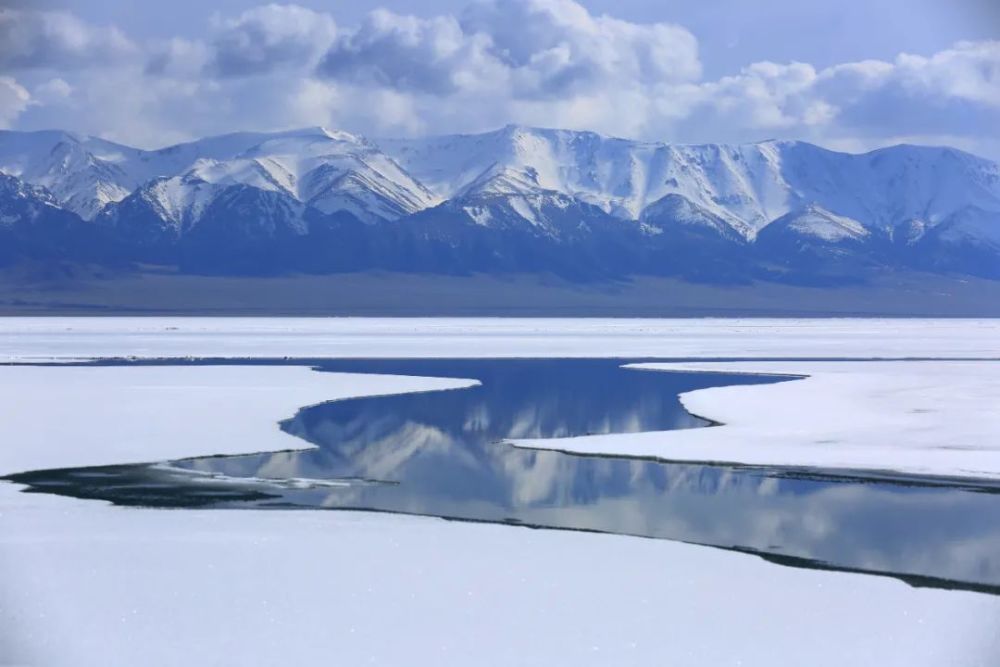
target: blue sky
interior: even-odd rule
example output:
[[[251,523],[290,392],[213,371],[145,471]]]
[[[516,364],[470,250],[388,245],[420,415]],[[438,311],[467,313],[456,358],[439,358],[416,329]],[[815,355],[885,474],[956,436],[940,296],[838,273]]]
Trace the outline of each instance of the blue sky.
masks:
[[[61,127],[151,147],[237,128],[266,130],[318,123],[376,136],[487,130],[510,122],[597,130],[608,134],[677,142],[752,141],[770,138],[805,139],[840,149],[859,150],[900,142],[948,144],[995,157],[1000,153],[1000,3],[995,0],[880,0],[828,2],[719,0],[656,2],[633,0],[545,0],[315,1],[270,5],[244,0],[174,0],[168,4],[115,0],[0,0],[0,107],[0,125],[20,129]]]

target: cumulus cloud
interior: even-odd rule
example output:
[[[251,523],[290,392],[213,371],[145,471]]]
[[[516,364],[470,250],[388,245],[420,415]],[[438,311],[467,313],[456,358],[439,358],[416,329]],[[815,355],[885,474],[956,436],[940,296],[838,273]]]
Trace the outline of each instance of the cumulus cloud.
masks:
[[[138,44],[113,27],[99,27],[67,13],[0,9],[0,68],[17,78],[0,78],[0,123],[22,127],[61,126],[149,146],[202,135],[244,129],[268,130],[320,123],[374,136],[485,131],[509,123],[596,130],[607,134],[676,142],[738,142],[772,138],[798,138],[838,147],[864,148],[908,138],[957,145],[1000,155],[1000,41],[961,42],[941,51],[818,67],[806,62],[756,62],[726,76],[706,80],[702,75],[696,36],[683,27],[666,23],[636,23],[593,13],[574,0],[482,0],[453,15],[413,17],[378,8],[355,26],[338,26],[334,16],[293,5],[264,5],[233,16],[206,17],[206,30]]]
[[[604,87],[643,86],[696,78],[700,72],[696,38],[684,28],[663,23],[639,25],[603,16],[595,17],[574,0],[494,0],[471,5],[460,17],[417,18],[379,9],[369,14],[359,29],[342,37],[325,56],[319,72],[334,79],[441,96],[472,89],[488,89],[520,99],[554,98]]]
[[[26,88],[20,85],[15,79],[5,76],[0,76],[0,128],[8,128],[28,107],[32,101],[31,96]]]
[[[69,99],[73,92],[72,86],[62,78],[56,77],[42,83],[35,87],[33,97],[41,104],[61,103]]]
[[[397,107],[414,115],[395,114],[400,131],[474,131],[509,122],[598,130],[612,134],[673,141],[745,141],[773,137],[839,142],[852,135],[878,145],[879,137],[998,134],[991,120],[1000,94],[1000,60],[997,42],[965,42],[938,53],[924,56],[902,54],[893,61],[860,61],[819,69],[808,63],[753,62],[733,75],[702,81],[697,41],[685,28],[662,23],[638,24],[593,14],[573,0],[490,0],[472,4],[457,16],[418,18],[380,10],[372,13],[358,29],[343,33],[322,61],[318,74],[351,88],[354,96],[363,97],[377,91],[394,93]]]
[[[898,56],[895,65],[896,74],[900,85],[909,92],[917,95],[928,94],[983,104],[993,107],[1000,107],[1000,42],[960,42],[952,48],[927,57],[905,54]]]
[[[706,104],[730,122],[736,121],[743,125],[765,129],[777,129],[807,123],[810,118],[822,122],[821,114],[817,113],[816,106],[820,101],[809,98],[808,92],[815,83],[817,76],[816,70],[810,65],[802,63],[780,64],[768,62],[760,62],[749,66],[736,76],[725,77],[718,81],[701,85],[699,92]]]
[[[594,16],[574,0],[491,0],[470,5],[462,15],[461,24],[467,34],[489,36],[489,52],[509,66],[521,83],[520,92],[530,95],[550,96],[620,82],[642,85],[697,79],[701,71],[696,38],[684,28],[666,23],[635,24],[605,16]]]
[[[166,76],[171,77],[200,76],[207,67],[212,57],[212,53],[209,47],[201,41],[192,40],[176,37],[171,39],[154,43],[149,47],[145,67],[145,74],[159,77]]]
[[[93,26],[66,12],[24,10],[9,8],[0,8],[0,68],[11,70],[38,68],[57,68],[70,69],[112,62],[135,53],[135,46],[118,28]]]
[[[319,68],[320,73],[331,78],[363,85],[371,85],[404,91],[445,95],[484,83],[502,84],[506,71],[487,50],[487,39],[481,35],[467,35],[454,17],[440,17],[428,19],[399,15],[386,10],[376,10],[369,14],[359,29],[339,40],[325,56]]]
[[[217,33],[212,41],[213,58],[212,65],[220,76],[241,76],[262,74],[289,66],[313,66],[316,58],[332,44],[336,35],[336,24],[331,16],[298,6],[272,4],[248,10],[233,20],[216,19]]]
[[[842,64],[819,70],[807,64],[755,63],[735,75],[674,92],[677,98],[685,98],[688,105],[677,129],[706,141],[718,136],[734,139],[759,134],[818,139],[872,138],[901,136],[961,135],[997,137],[996,117],[1000,107],[1000,42],[964,42],[930,56],[900,54],[893,62],[869,61]]]

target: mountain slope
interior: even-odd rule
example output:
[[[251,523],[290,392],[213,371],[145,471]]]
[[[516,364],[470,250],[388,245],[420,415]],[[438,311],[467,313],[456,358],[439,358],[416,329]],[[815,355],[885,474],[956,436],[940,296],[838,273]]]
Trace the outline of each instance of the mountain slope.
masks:
[[[537,186],[591,203],[613,216],[628,220],[640,220],[651,206],[671,195],[679,196],[703,213],[726,224],[749,241],[761,230],[782,216],[815,205],[884,233],[918,220],[931,227],[970,204],[986,211],[1000,211],[1000,166],[954,149],[901,146],[861,155],[838,153],[800,142],[765,142],[757,144],[684,146],[627,141],[589,133],[510,126],[494,133],[411,140],[382,140],[379,145],[440,196],[451,198],[487,174],[508,171],[535,174]]]
[[[33,186],[11,176],[0,174],[0,265],[10,264],[24,259],[37,260],[99,261],[112,259],[114,244],[75,214],[59,207],[56,198],[44,188]]]
[[[27,183],[46,188],[61,206],[85,219],[92,219],[106,204],[122,200],[145,180],[149,171],[142,161],[143,151],[100,139],[58,131],[46,131],[23,133],[0,130],[0,173],[16,177]]]
[[[49,189],[63,207],[89,220],[94,218],[109,204],[120,202],[139,188],[156,179],[177,177],[188,184],[196,180],[225,185],[240,183],[256,187],[285,189],[290,195],[328,213],[344,209],[368,221],[397,218],[437,203],[433,195],[402,170],[395,162],[365,140],[343,132],[331,132],[321,127],[278,133],[241,133],[210,138],[155,151],[144,151],[90,137],[55,131],[22,133],[7,131],[0,132],[0,172]],[[161,187],[161,204],[166,210],[182,207],[197,194],[173,187],[177,202],[166,202]]]
[[[1000,278],[1000,165],[950,148],[898,146],[852,156],[800,142],[774,141],[743,145],[673,145],[605,137],[594,133],[510,126],[485,134],[371,141],[351,134],[318,127],[270,133],[233,133],[149,151],[64,132],[0,132],[0,174],[11,180],[0,194],[0,209],[20,221],[10,229],[50,230],[54,239],[86,233],[78,242],[91,258],[96,243],[117,260],[164,263],[199,272],[398,270],[441,273],[550,271],[582,280],[638,274],[666,275],[707,282],[780,281],[833,283],[858,281],[875,272],[916,270]],[[11,242],[10,260],[49,252],[36,245]],[[31,211],[58,222],[30,227]]]
[[[832,212],[858,221],[868,229],[894,235],[897,229],[911,227],[916,223],[928,230],[966,207],[972,206],[1000,214],[1000,165],[954,149],[900,145],[860,155],[838,153],[800,142],[776,142],[782,156],[784,178],[802,204],[817,204]]]
[[[647,207],[669,195],[679,195],[728,224],[747,238],[759,228],[786,211],[787,188],[780,182],[773,151],[766,145],[730,146],[672,146],[604,137],[593,133],[535,129],[512,126],[484,135],[463,135],[417,140],[391,140],[379,142],[386,151],[441,196],[450,198],[487,173],[507,170],[535,173],[538,186],[573,197],[597,206],[613,217],[637,221]]]

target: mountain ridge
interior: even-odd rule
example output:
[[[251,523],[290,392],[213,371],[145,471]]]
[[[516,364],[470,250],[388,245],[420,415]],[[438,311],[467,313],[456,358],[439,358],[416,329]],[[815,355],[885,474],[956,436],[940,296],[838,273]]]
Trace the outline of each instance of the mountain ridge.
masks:
[[[928,270],[1000,278],[1000,164],[948,147],[902,145],[849,155],[803,142],[765,140],[751,144],[668,144],[607,137],[593,132],[509,126],[488,133],[402,139],[370,139],[320,126],[273,133],[233,132],[150,151],[65,131],[0,131],[0,173],[39,190],[24,191],[18,205],[0,192],[0,213],[12,219],[24,206],[23,195],[41,200],[76,218],[62,218],[58,231],[76,219],[82,233],[103,238],[122,260],[182,263],[183,257],[199,257],[190,271],[226,272],[235,268],[212,257],[232,259],[237,250],[277,271],[335,272],[367,269],[467,273],[477,271],[553,271],[581,278],[635,274],[675,275],[698,280],[752,280],[753,279],[826,283],[854,279],[870,267]],[[239,261],[240,271],[253,271],[253,261]],[[20,219],[7,223],[11,230],[30,223]]]

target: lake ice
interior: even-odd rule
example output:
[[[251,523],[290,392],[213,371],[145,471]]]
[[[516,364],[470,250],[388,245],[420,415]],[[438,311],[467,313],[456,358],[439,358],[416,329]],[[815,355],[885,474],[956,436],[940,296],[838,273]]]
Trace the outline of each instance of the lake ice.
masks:
[[[914,588],[894,579],[780,567],[751,556],[666,541],[452,523],[412,517],[293,511],[160,511],[112,507],[101,503],[20,492],[4,484],[0,551],[3,578],[0,641],[13,660],[51,664],[211,664],[253,656],[260,662],[308,658],[320,650],[350,661],[412,662],[415,655],[437,664],[607,664],[643,664],[655,659],[681,664],[774,664],[777,654],[785,664],[989,664],[1000,652],[996,635],[1000,608],[994,595]],[[103,465],[299,447],[302,441],[278,430],[278,423],[306,405],[349,396],[431,388],[468,387],[471,379],[451,381],[405,377],[313,372],[303,367],[19,367],[0,368],[0,387],[5,399],[0,473],[65,466]],[[74,356],[179,353],[230,350],[229,356],[244,356],[248,340],[231,327],[268,327],[266,347],[295,357],[338,339],[338,327],[369,326],[362,322],[313,321],[311,335],[277,331],[274,322],[227,325],[228,333],[192,320],[175,336],[155,319],[99,323],[80,321],[84,333],[64,332],[65,321],[46,324],[7,322],[0,343],[8,356]],[[846,356],[857,356],[866,337],[874,350],[898,333],[893,322],[798,323],[778,347],[761,338],[768,328],[713,321],[699,334],[696,323],[683,323],[680,342],[667,321],[642,324],[656,335],[567,321],[572,351],[599,350],[678,358],[668,347],[694,348],[700,335],[709,358],[742,345],[754,356],[783,347],[798,356],[831,356],[831,341],[843,336]],[[930,394],[946,415],[968,397],[957,393],[951,403],[941,385],[974,375],[976,392],[989,391],[993,361],[942,374],[939,366],[903,361],[873,369],[895,385],[866,384],[868,391],[893,395],[900,416]],[[958,336],[953,322],[927,323],[925,337],[899,348],[899,356],[988,357],[997,341],[987,323],[968,327]],[[464,322],[460,336],[478,340],[473,349],[534,357],[553,324],[525,325]],[[399,349],[437,351],[442,344],[425,323],[387,322],[388,333],[371,341],[374,350],[387,350],[396,336]],[[796,406],[800,419],[846,405],[836,397],[857,390],[861,369],[843,367],[822,403],[809,404],[811,389]],[[989,539],[955,538],[949,557],[973,560],[990,551]],[[761,362],[759,372],[819,373],[815,362]],[[725,411],[752,394],[709,389],[710,409]],[[642,453],[641,435],[605,436],[620,453]],[[743,392],[765,392],[804,381],[736,388]],[[670,432],[670,437],[709,432],[723,437],[725,427]],[[360,357],[365,343],[347,336]],[[140,346],[132,328],[148,332]],[[816,514],[818,531],[832,527]],[[758,421],[739,428],[773,428]]]

